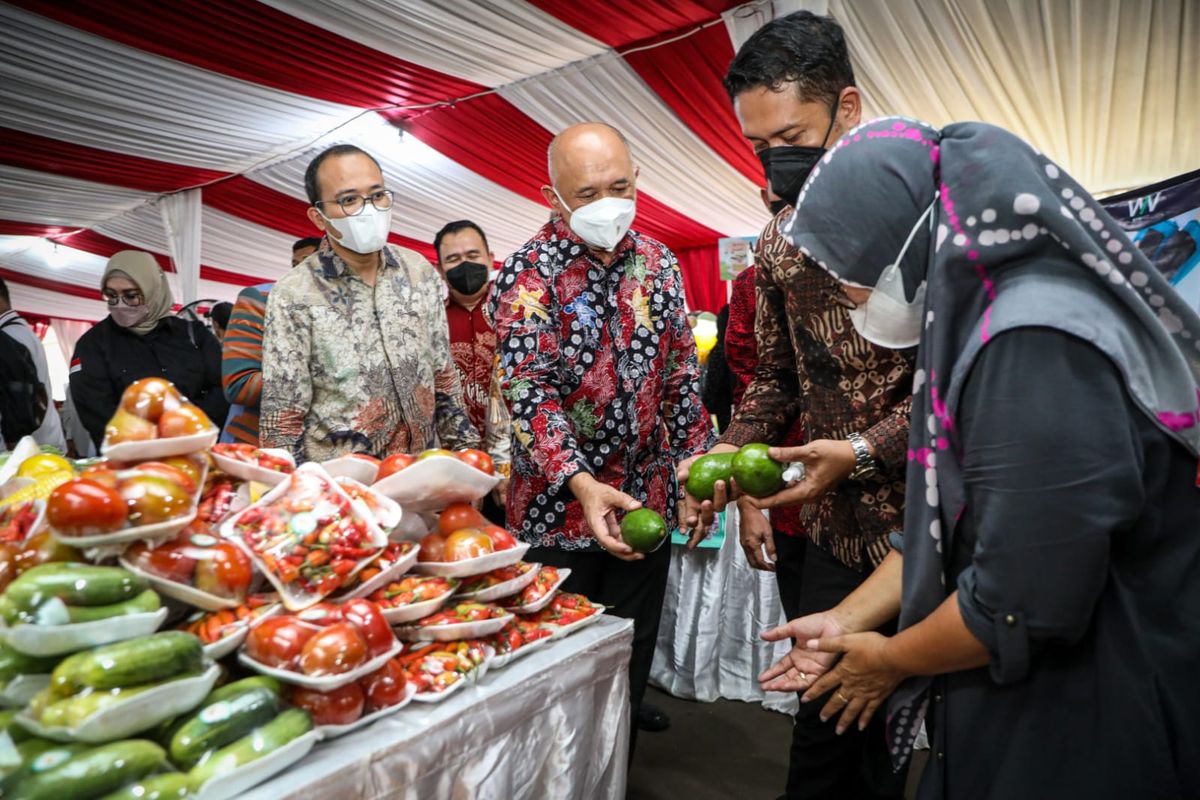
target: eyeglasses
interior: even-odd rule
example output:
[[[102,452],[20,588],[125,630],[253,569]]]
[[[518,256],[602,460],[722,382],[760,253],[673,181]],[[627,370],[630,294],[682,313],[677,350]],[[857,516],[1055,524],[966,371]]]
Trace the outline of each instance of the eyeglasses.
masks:
[[[854,310],[858,308],[857,304],[846,295],[840,286],[836,289],[826,289],[824,293],[826,298],[832,302],[849,310]]]
[[[109,306],[115,306],[122,300],[126,306],[141,306],[144,302],[144,296],[140,290],[135,289],[118,292],[107,290],[102,291],[102,296]]]
[[[314,204],[319,207],[332,203],[337,205],[345,216],[355,216],[361,213],[369,202],[378,210],[387,210],[391,208],[393,203],[394,191],[383,189],[366,196],[358,195],[346,195],[331,201],[319,201]]]

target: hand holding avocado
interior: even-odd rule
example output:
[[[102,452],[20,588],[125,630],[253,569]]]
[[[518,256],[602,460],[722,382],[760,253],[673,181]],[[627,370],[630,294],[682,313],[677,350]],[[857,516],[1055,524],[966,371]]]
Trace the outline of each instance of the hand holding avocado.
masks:
[[[622,539],[616,514],[617,510],[632,511],[641,508],[641,503],[623,492],[599,481],[587,472],[579,472],[568,480],[569,487],[582,506],[584,518],[600,546],[614,556],[627,561],[641,560],[645,555],[636,551]]]
[[[793,484],[766,496],[760,496],[748,501],[760,510],[813,502],[828,493],[853,472],[856,462],[853,448],[847,440],[813,440],[802,446],[785,448],[771,447],[768,452],[769,457],[782,462],[799,462],[805,466],[804,476]],[[873,446],[867,443],[873,457],[874,451]]]

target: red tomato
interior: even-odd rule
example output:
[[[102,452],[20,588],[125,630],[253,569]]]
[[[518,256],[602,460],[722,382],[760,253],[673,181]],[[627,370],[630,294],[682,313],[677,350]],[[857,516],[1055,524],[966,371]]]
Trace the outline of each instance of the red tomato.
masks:
[[[465,528],[481,528],[487,525],[487,521],[479,511],[468,503],[452,503],[445,508],[439,516],[439,529],[442,534],[447,535]]]
[[[82,555],[74,548],[60,542],[52,536],[51,532],[47,530],[35,535],[26,541],[23,547],[13,556],[18,574],[34,566],[52,562],[83,561]]]
[[[458,452],[457,456],[461,461],[489,475],[494,475],[494,470],[493,460],[490,455],[483,451],[476,449],[466,449]]]
[[[425,562],[440,562],[444,561],[445,545],[445,538],[437,532],[433,532],[422,538],[420,544],[420,552],[418,556],[418,561]]]
[[[185,456],[174,456],[162,459],[161,463],[174,467],[190,477],[194,485],[198,485],[201,479],[202,462],[198,462],[196,458]],[[207,458],[207,456],[200,454],[200,459]]]
[[[105,464],[97,464],[87,468],[81,473],[79,477],[96,482],[113,489],[116,489],[118,481],[116,471]]]
[[[343,621],[340,607],[330,602],[320,602],[297,613],[296,616],[306,622],[322,627]]]
[[[369,659],[367,642],[362,633],[354,625],[344,622],[339,622],[322,629],[305,643],[300,659],[300,668],[303,673],[316,676],[345,673],[359,667]]]
[[[508,530],[502,527],[494,525],[485,526],[484,532],[491,540],[496,551],[511,549],[517,546],[517,541]]]
[[[181,486],[190,496],[196,492],[196,480],[181,468],[177,466],[155,461],[148,461],[137,465],[135,469],[139,472],[158,476],[171,481]]]
[[[381,480],[395,473],[400,471],[414,463],[416,459],[412,456],[407,454],[395,454],[384,459],[380,464],[376,480],[377,481]]]
[[[480,530],[473,528],[467,528],[455,532],[446,537],[445,552],[446,561],[460,561],[488,554],[494,551],[492,540]]]
[[[396,705],[402,701],[406,694],[406,686],[407,682],[404,670],[398,659],[390,659],[381,669],[363,678],[359,682],[366,692],[367,704],[372,711]]]
[[[249,630],[245,645],[247,654],[255,660],[268,666],[290,668],[302,654],[307,644],[316,634],[319,629],[291,617],[268,617]]]
[[[117,490],[127,507],[129,521],[131,525],[146,525],[162,522],[185,515],[192,503],[192,495],[179,484],[157,475],[133,473],[128,477],[120,477]]]
[[[351,683],[334,690],[323,692],[297,686],[290,687],[288,700],[292,705],[310,712],[314,725],[345,725],[357,721],[363,714],[365,700],[363,688],[356,683]]]
[[[138,568],[157,576],[179,583],[190,584],[196,567],[196,559],[189,554],[190,546],[186,540],[172,540],[152,549],[146,546],[144,542],[137,542],[129,548],[125,556]]]
[[[363,635],[367,642],[372,657],[378,656],[392,649],[397,641],[387,621],[376,604],[368,600],[360,598],[348,601],[341,606],[340,610],[342,619],[356,626]]]
[[[80,536],[112,532],[124,526],[128,509],[125,501],[117,491],[105,485],[86,479],[72,479],[56,488],[49,496],[47,506],[47,519],[50,525],[61,534],[69,536]]]
[[[157,430],[155,423],[142,418],[119,407],[106,425],[104,439],[110,444],[132,441],[147,441],[155,438]]]
[[[239,547],[229,541],[221,541],[204,551],[196,567],[194,581],[195,588],[213,595],[230,598],[241,598],[248,592],[253,574],[252,561]]]
[[[152,422],[157,422],[164,411],[176,408],[182,403],[180,392],[168,380],[157,377],[150,377],[135,381],[126,388],[121,399],[121,406],[125,411]]]
[[[186,436],[212,429],[212,423],[200,408],[190,403],[185,403],[175,409],[164,412],[158,422],[158,435],[163,438],[170,438]]]

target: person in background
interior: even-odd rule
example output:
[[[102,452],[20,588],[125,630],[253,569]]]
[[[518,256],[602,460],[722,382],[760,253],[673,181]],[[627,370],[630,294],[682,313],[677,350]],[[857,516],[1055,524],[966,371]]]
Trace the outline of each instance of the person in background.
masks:
[[[715,344],[709,352],[701,381],[701,395],[705,406],[716,419],[718,431],[724,431],[729,423],[733,408],[732,388],[733,384],[732,373],[726,359],[725,342],[730,311],[730,307],[726,303],[717,314],[717,335]]]
[[[608,605],[615,614],[635,621],[629,683],[635,723],[661,729],[670,723],[663,714],[641,714],[671,560],[669,545],[643,556],[620,539],[617,516],[644,506],[662,514],[670,531],[674,529],[679,492],[673,464],[704,449],[712,440],[711,424],[699,396],[695,341],[685,315],[681,274],[675,256],[663,245],[630,229],[636,212],[636,170],[625,139],[614,127],[588,122],[566,129],[553,140],[548,151],[550,185],[542,187],[543,196],[560,215],[505,261],[490,297],[503,372],[502,389],[513,419],[513,471],[507,507],[508,526],[532,546],[528,559],[572,569],[566,587]]]
[[[268,297],[263,347],[263,388],[260,423],[261,445],[291,450],[297,461],[325,461],[357,451],[379,458],[441,446],[452,449],[478,448],[482,442],[464,410],[461,385],[449,349],[448,328],[438,272],[419,253],[387,243],[393,199],[377,161],[358,147],[338,144],[321,152],[309,164],[305,176],[309,220],[326,236],[321,248],[278,282]]]
[[[274,281],[252,286],[240,291],[231,312],[223,345],[222,366],[222,381],[226,398],[231,404],[228,420],[222,432],[220,441],[246,443],[257,446],[259,442],[259,408],[262,392],[262,342],[267,300]],[[323,240],[319,237],[307,237],[297,240],[292,247],[291,266],[296,266],[318,250]]]
[[[769,498],[739,498],[746,557],[766,567],[761,551],[769,535],[760,510],[798,504],[805,538],[770,537],[777,556],[784,548],[781,600],[801,614],[827,610],[852,592],[889,553],[888,535],[901,527],[915,353],[880,347],[862,338],[851,323],[852,306],[836,281],[784,238],[779,229],[793,214],[786,207],[768,223],[755,246],[756,311],[754,329],[758,366],[716,451],[730,451],[750,442],[781,443],[799,419],[805,444],[793,452],[805,468],[804,478]],[[834,141],[860,121],[860,99],[841,27],[831,19],[800,11],[769,22],[744,42],[727,71],[725,84],[743,131],[759,155],[774,195],[794,207],[806,178]],[[900,798],[906,775],[892,770],[881,722],[839,734],[835,720],[822,720],[819,704],[807,703],[795,715],[785,798]],[[724,505],[727,493],[719,485],[715,504],[687,502],[693,544],[706,532],[709,512]],[[851,195],[862,187],[848,185],[842,189]]]
[[[97,446],[101,443],[108,420],[113,416],[125,387],[144,377],[163,377],[171,381],[183,395],[200,408],[217,427],[223,422],[229,409],[220,387],[221,345],[203,323],[172,316],[173,298],[166,277],[151,253],[128,250],[115,253],[107,263],[101,282],[102,295],[108,305],[109,315],[79,337],[70,365],[70,386],[76,412]]]
[[[209,314],[210,319],[212,323],[212,329],[219,342],[223,342],[230,319],[233,306],[227,302],[219,302],[212,307]]]
[[[937,128],[895,116],[873,121],[844,136],[807,183],[784,234],[842,286],[856,309],[850,320],[864,338],[892,348],[919,345],[903,534],[892,537],[895,550],[858,590],[831,608],[770,631],[766,638],[799,643],[760,678],[767,690],[799,690],[841,729],[860,727],[891,697],[886,717],[893,760],[906,761],[923,720],[928,726],[932,753],[917,795],[922,798],[1200,798],[1200,580],[1200,489],[1196,477],[1200,448],[1200,318],[1099,203],[1063,169],[1010,132],[978,122]],[[888,638],[872,630],[898,613],[900,632]]]
[[[466,220],[447,223],[436,235],[433,244],[438,257],[437,268],[447,285],[446,314],[449,326],[450,351],[459,372],[467,414],[473,426],[483,434],[486,451],[491,455],[497,472],[504,477],[484,502],[482,512],[493,521],[503,525],[510,461],[510,422],[504,403],[491,403],[496,374],[496,335],[484,301],[493,286],[488,276],[495,259],[488,246],[484,232],[476,223]]]
[[[54,404],[45,352],[41,341],[25,319],[12,308],[9,291],[6,283],[0,278],[0,333],[8,336],[28,350],[36,368],[38,382],[42,385],[47,401],[45,414],[40,425],[32,435],[39,445],[53,446],[65,454],[68,449],[59,415]],[[0,440],[0,448],[4,444]]]

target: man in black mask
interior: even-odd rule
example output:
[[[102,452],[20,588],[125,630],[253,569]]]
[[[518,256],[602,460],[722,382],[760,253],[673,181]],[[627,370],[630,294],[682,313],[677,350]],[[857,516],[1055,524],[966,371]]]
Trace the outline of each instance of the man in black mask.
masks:
[[[750,442],[783,443],[794,425],[800,428],[806,444],[775,453],[781,460],[803,462],[805,477],[768,498],[738,498],[740,529],[759,537],[742,536],[751,565],[770,561],[779,578],[781,600],[789,620],[827,609],[854,591],[889,552],[888,534],[903,527],[904,480],[913,376],[913,352],[883,349],[859,337],[850,318],[856,300],[784,238],[778,227],[790,217],[806,179],[837,139],[859,124],[861,105],[842,29],[833,19],[802,11],[768,22],[743,44],[726,73],[725,85],[746,138],[758,153],[777,203],[770,206],[776,214],[760,235],[755,249],[756,315],[754,331],[758,360],[754,377],[713,452],[729,452]],[[892,773],[880,721],[863,730],[841,730],[837,718],[821,719],[822,701],[802,705],[795,718],[785,799],[815,800],[900,798],[906,775]],[[712,512],[724,506],[729,496],[719,480],[713,502],[687,498],[683,527],[691,529],[693,546],[705,531]],[[805,537],[770,536],[761,511],[797,505]],[[840,186],[847,193],[870,191],[870,187]],[[691,461],[684,461],[678,472],[685,479]]]
[[[503,402],[493,398],[492,387],[497,346],[492,322],[485,313],[486,299],[491,288],[490,273],[495,260],[482,229],[474,222],[462,220],[446,224],[435,236],[434,247],[437,252],[437,267],[448,287],[446,306],[452,357],[459,371],[467,413],[471,422],[483,435],[485,446],[503,479],[482,507],[486,516],[498,524],[504,524],[503,506],[508,483],[509,455],[509,419]]]

